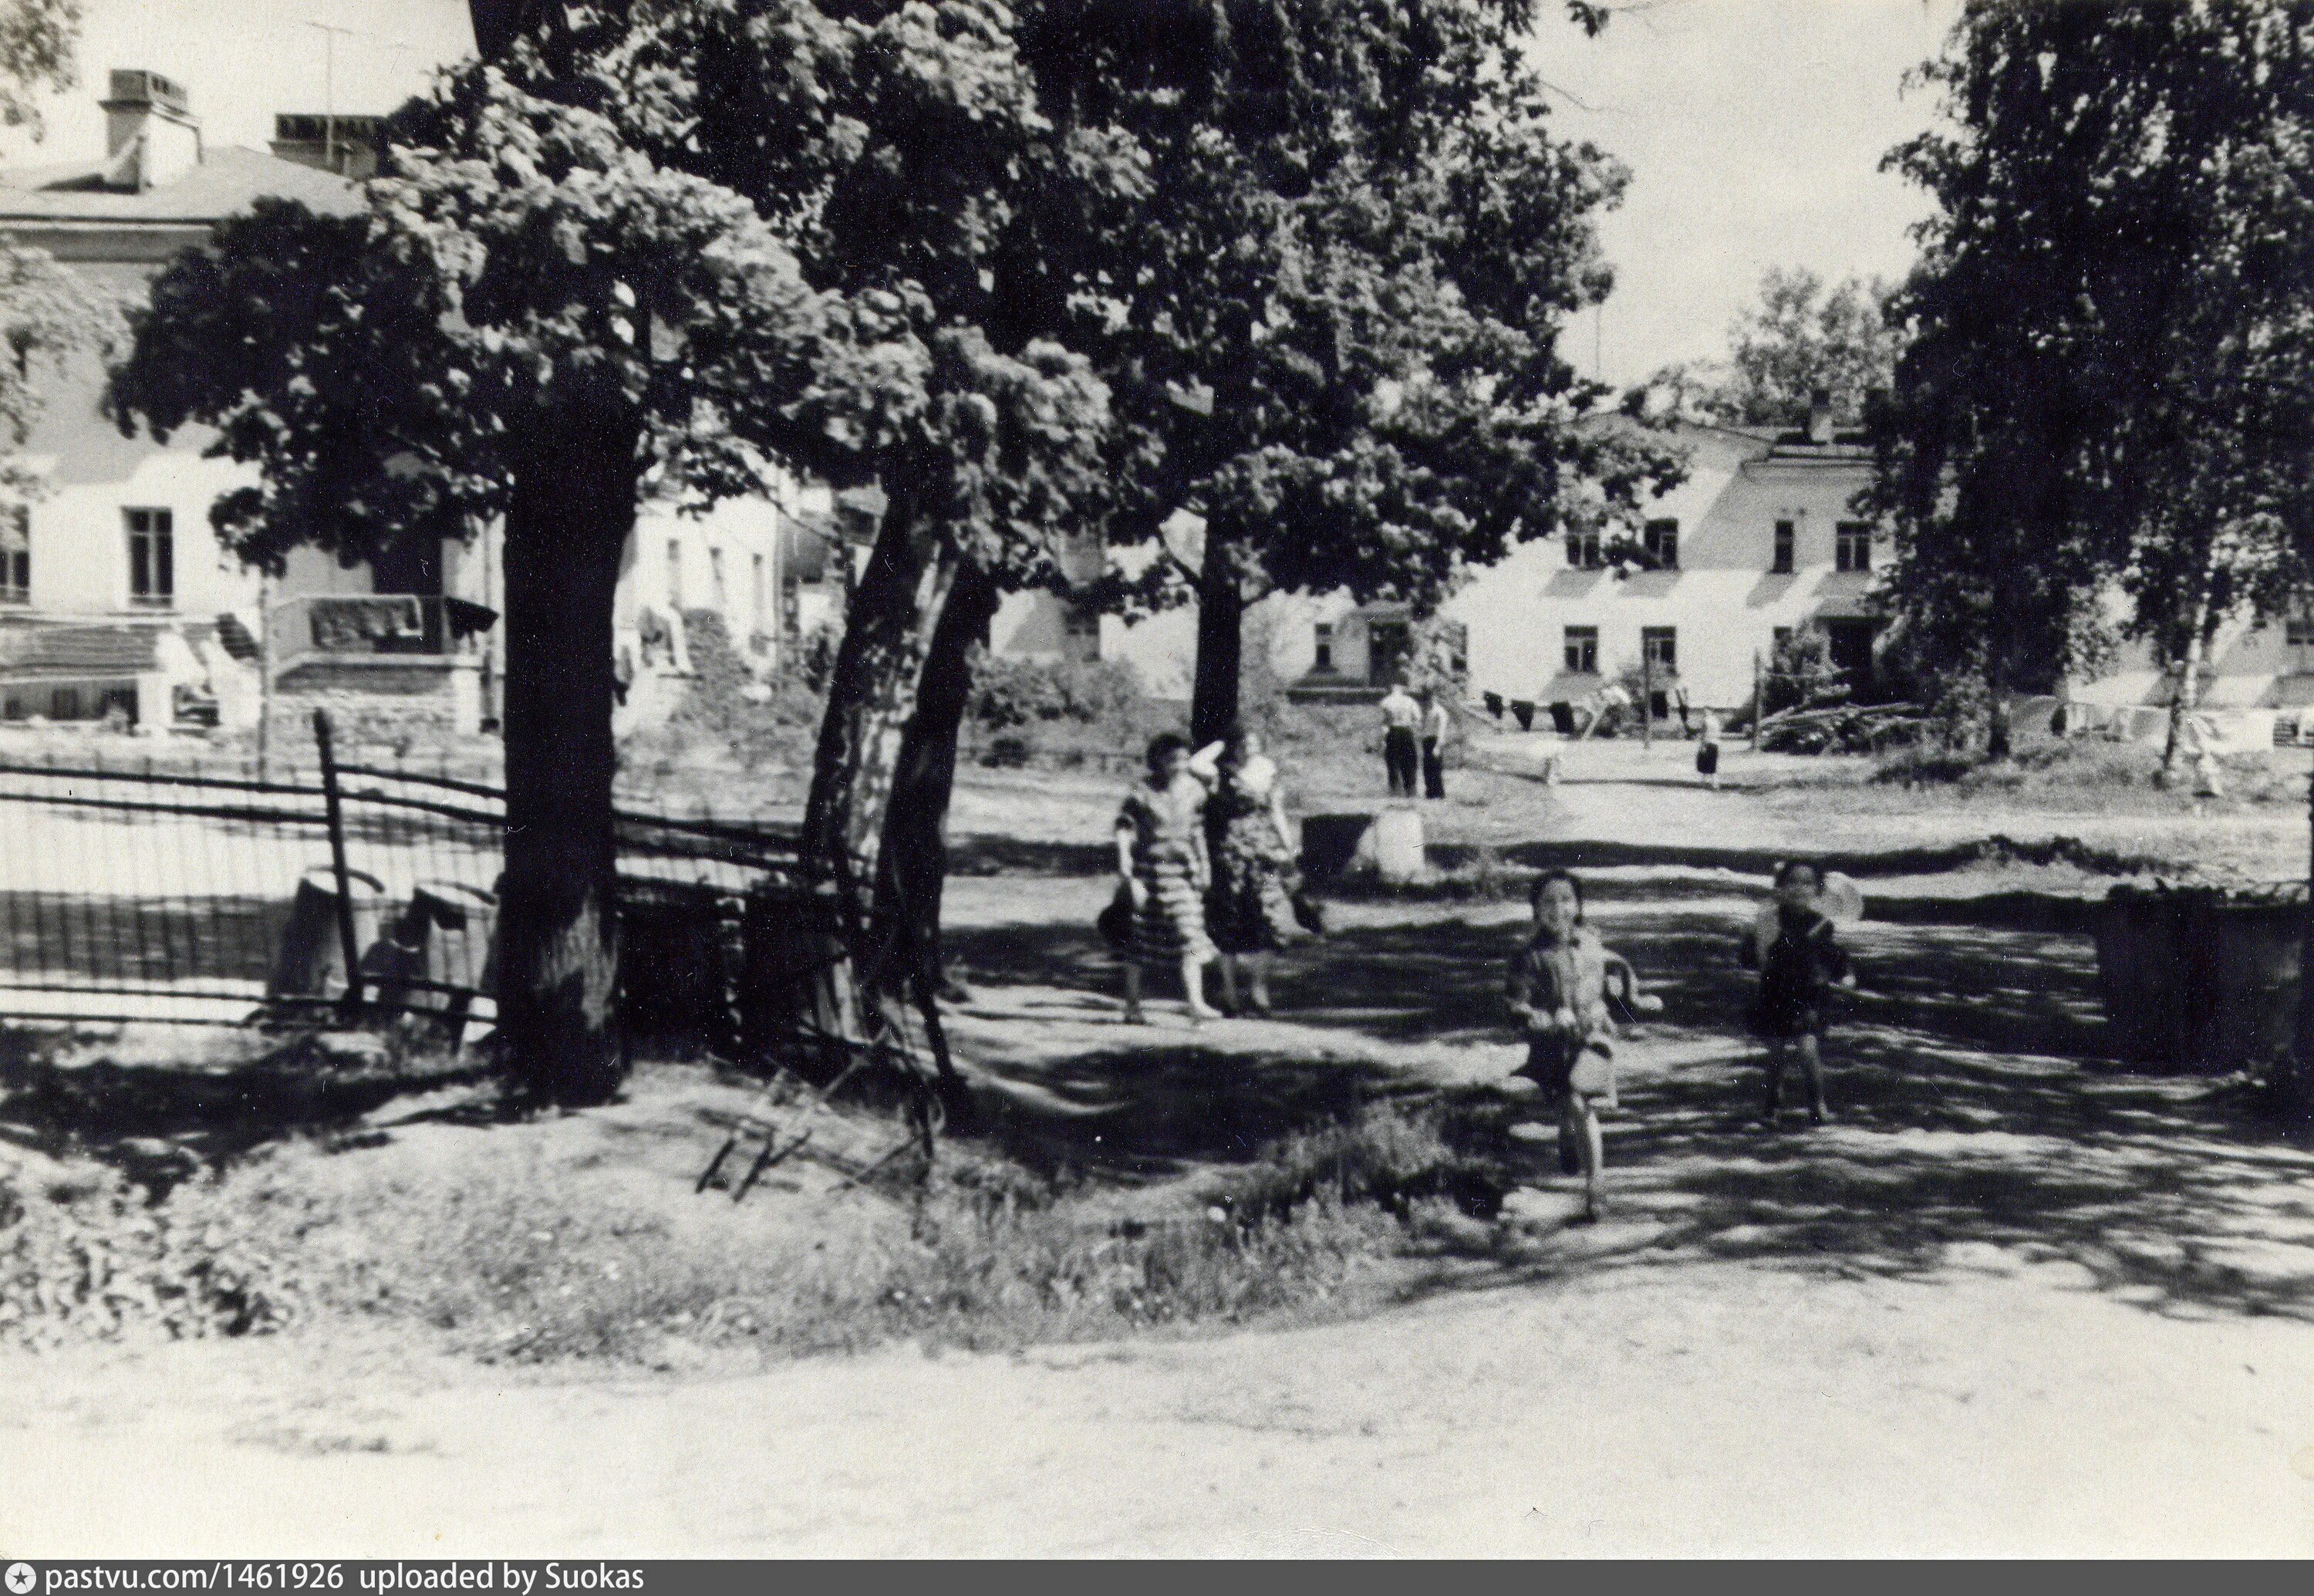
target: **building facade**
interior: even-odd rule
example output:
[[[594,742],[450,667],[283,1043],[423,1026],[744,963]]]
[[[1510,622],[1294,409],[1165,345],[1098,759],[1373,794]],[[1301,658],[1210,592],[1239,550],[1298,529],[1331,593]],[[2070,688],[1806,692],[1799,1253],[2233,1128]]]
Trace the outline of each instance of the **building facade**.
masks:
[[[146,728],[184,725],[249,726],[269,710],[286,719],[326,706],[364,727],[473,733],[494,724],[503,659],[497,530],[348,565],[312,547],[293,551],[280,577],[265,578],[221,548],[208,515],[218,498],[252,481],[249,469],[203,455],[215,433],[189,426],[164,444],[125,436],[100,412],[105,374],[92,357],[46,382],[42,413],[22,454],[44,486],[0,532],[0,720],[123,719]],[[181,251],[205,243],[217,223],[266,197],[293,200],[322,214],[350,214],[361,205],[355,181],[375,167],[376,118],[283,115],[269,153],[208,143],[185,89],[157,72],[111,72],[103,158],[0,172],[0,238],[44,251],[100,288],[134,301]],[[711,610],[750,662],[768,666],[787,626],[784,527],[809,495],[782,473],[766,470],[764,497],[725,503],[704,516],[646,503],[627,551],[616,605],[616,645],[634,720],[665,710],[690,670],[688,618]]]

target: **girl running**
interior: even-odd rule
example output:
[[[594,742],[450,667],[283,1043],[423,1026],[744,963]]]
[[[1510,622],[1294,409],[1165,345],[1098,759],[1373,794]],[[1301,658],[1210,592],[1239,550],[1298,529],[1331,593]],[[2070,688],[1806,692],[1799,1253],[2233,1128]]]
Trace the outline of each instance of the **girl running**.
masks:
[[[1533,935],[1512,959],[1506,996],[1529,1042],[1529,1059],[1519,1073],[1535,1081],[1559,1118],[1559,1156],[1563,1172],[1584,1174],[1586,1219],[1600,1217],[1599,1181],[1603,1155],[1598,1105],[1617,1106],[1609,998],[1612,993],[1631,1012],[1656,1012],[1661,1000],[1640,992],[1632,966],[1602,943],[1585,924],[1581,885],[1566,870],[1551,870],[1538,877],[1531,895]]]

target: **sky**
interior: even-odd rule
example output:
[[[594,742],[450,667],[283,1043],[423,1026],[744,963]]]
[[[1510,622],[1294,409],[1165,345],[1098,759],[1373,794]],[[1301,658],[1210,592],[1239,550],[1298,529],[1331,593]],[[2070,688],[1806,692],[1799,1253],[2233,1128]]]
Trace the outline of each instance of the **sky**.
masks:
[[[1929,209],[1919,191],[1877,166],[1886,151],[1929,126],[1935,105],[1925,90],[1903,91],[1907,71],[1935,55],[1960,9],[1955,0],[1623,0],[1603,35],[1589,40],[1551,13],[1539,31],[1532,58],[1562,94],[1557,114],[1562,135],[1590,140],[1623,160],[1632,177],[1622,207],[1603,218],[1601,241],[1618,277],[1615,291],[1596,318],[1586,314],[1567,352],[1587,375],[1596,357],[1604,379],[1621,387],[1676,360],[1712,358],[1725,351],[1727,324],[1755,297],[1761,275],[1771,266],[1808,266],[1828,278],[1902,275],[1915,254],[1908,231]]]
[[[1727,328],[1771,265],[1807,265],[1829,278],[1901,274],[1913,255],[1907,230],[1926,210],[1921,196],[1877,165],[1886,151],[1927,125],[1932,109],[1926,93],[1901,90],[1906,72],[1935,53],[1958,11],[1958,0],[1611,0],[1619,9],[1603,36],[1586,40],[1548,3],[1533,48],[1541,70],[1561,92],[1560,129],[1622,158],[1633,176],[1623,207],[1603,218],[1602,240],[1618,275],[1614,295],[1569,341],[1577,366],[1622,386],[1674,360],[1711,358],[1725,348]],[[95,105],[111,67],[149,66],[185,84],[209,139],[263,148],[277,111],[385,112],[422,86],[432,70],[472,51],[466,0],[87,0],[80,89],[50,103],[47,140],[34,146],[20,133],[0,134],[0,158],[8,163],[93,159],[103,154],[103,118]],[[314,22],[350,30],[331,40]]]
[[[207,139],[262,149],[270,137],[276,112],[336,110],[349,114],[388,112],[424,86],[434,68],[473,52],[466,0],[85,0],[78,89],[46,102],[47,137],[37,145],[17,130],[0,137],[0,154],[9,164],[95,159],[104,154],[104,122],[98,106],[110,69],[137,67],[157,71],[185,87]],[[310,24],[315,22],[349,31],[333,38]]]

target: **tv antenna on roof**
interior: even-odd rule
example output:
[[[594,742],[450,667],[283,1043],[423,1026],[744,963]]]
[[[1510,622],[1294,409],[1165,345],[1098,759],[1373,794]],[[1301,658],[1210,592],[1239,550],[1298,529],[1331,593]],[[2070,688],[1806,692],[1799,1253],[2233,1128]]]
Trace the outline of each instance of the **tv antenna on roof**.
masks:
[[[338,170],[335,140],[334,114],[334,46],[337,36],[359,37],[356,30],[309,20],[306,26],[323,32],[325,36],[324,155],[325,165],[331,172]]]

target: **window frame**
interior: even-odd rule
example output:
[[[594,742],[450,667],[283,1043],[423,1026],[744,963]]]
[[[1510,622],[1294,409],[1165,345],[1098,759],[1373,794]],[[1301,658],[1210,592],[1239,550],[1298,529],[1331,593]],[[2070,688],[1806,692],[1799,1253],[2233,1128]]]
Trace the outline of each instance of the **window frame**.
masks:
[[[1640,630],[1641,658],[1645,661],[1651,661],[1656,670],[1677,675],[1677,627],[1674,625],[1643,626]]]
[[[1868,574],[1873,569],[1872,558],[1873,530],[1870,522],[1845,521],[1835,524],[1834,533],[1834,569],[1839,574]]]
[[[1797,524],[1795,519],[1780,518],[1772,523],[1770,574],[1794,575],[1797,568]]]
[[[1313,622],[1313,652],[1312,675],[1333,675],[1336,669],[1333,658],[1333,647],[1336,636],[1334,623],[1328,622]]]
[[[1599,629],[1596,625],[1569,625],[1562,628],[1562,661],[1568,674],[1598,675]]]
[[[0,604],[22,605],[30,604],[30,507],[19,505],[6,517],[4,531],[0,531]]]
[[[1680,524],[1677,517],[1666,516],[1647,519],[1642,528],[1642,546],[1650,560],[1657,570],[1673,571],[1680,570]]]
[[[176,597],[172,508],[166,507],[122,507],[122,516],[128,558],[127,593],[128,607],[153,610],[174,609]]]
[[[1603,540],[1599,531],[1594,528],[1587,531],[1569,531],[1566,535],[1567,563],[1569,569],[1594,571],[1604,569]]]

